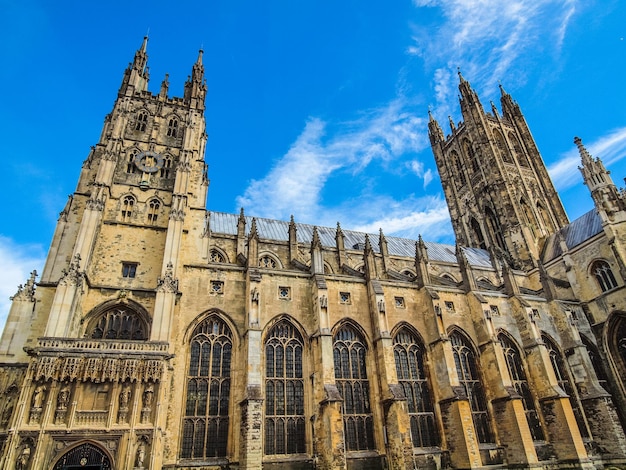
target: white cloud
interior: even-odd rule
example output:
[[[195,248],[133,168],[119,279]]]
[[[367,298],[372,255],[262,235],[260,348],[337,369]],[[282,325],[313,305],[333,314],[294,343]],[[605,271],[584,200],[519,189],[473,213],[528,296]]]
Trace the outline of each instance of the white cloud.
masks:
[[[538,0],[531,2],[524,0],[413,0],[417,8],[438,8],[443,18],[441,25],[436,29],[429,25],[416,27],[413,36],[414,43],[407,48],[407,53],[423,58],[428,68],[433,68],[433,85],[437,100],[436,113],[440,118],[450,111],[455,94],[453,71],[459,66],[464,75],[471,79],[474,86],[484,86],[490,90],[494,90],[499,78],[514,76],[520,83],[526,79],[524,60],[538,60],[538,56],[548,48],[558,52],[563,42],[568,25],[575,11],[577,0]]]
[[[587,150],[594,158],[599,157],[607,167],[614,164],[626,157],[626,127],[622,127],[614,130],[592,142],[588,143],[583,142]],[[557,190],[561,191],[574,185],[582,183],[582,176],[578,168],[581,162],[577,147],[573,146],[570,150],[561,155],[558,161],[549,166],[548,171],[554,183]],[[622,181],[613,181],[619,185]]]
[[[35,269],[40,273],[45,260],[44,250],[41,245],[20,245],[8,238],[0,235],[0,265],[2,268],[0,271],[0,330],[3,330],[11,304],[10,297],[16,293],[19,284],[24,284],[29,277],[31,271]]]
[[[317,118],[311,118],[298,138],[284,156],[280,158],[264,178],[252,181],[242,196],[237,199],[238,205],[244,207],[246,211],[262,217],[286,219],[293,213],[300,222],[323,223],[335,223],[331,218],[343,211],[338,207],[328,207],[320,200],[322,191],[331,175],[341,171],[348,185],[351,177],[361,175],[372,162],[377,161],[384,168],[388,166],[397,171],[393,162],[407,155],[418,153],[428,147],[428,141],[424,130],[427,121],[413,113],[407,100],[401,96],[383,107],[363,113],[359,119],[335,125],[334,133],[327,131],[331,125]],[[427,184],[432,179],[432,172],[425,171],[421,162],[413,160],[409,167]],[[369,206],[373,196],[369,195],[358,203]],[[361,187],[356,187],[360,191],[367,191]]]

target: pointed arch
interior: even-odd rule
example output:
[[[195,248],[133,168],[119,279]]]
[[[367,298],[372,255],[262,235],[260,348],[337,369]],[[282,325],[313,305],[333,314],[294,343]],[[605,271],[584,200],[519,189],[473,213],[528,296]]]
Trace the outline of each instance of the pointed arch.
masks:
[[[528,159],[518,138],[513,132],[509,132],[508,136],[513,148],[514,153],[520,166],[528,168],[530,166]]]
[[[608,262],[604,259],[600,259],[592,262],[589,267],[589,271],[590,275],[594,276],[602,292],[606,292],[610,290],[614,289],[618,286],[616,278]]]
[[[617,378],[617,386],[621,391],[623,395],[626,395],[626,312],[622,311],[612,312],[609,317],[604,335],[604,341],[609,354],[609,361],[613,373],[612,375]]]
[[[160,170],[159,171],[159,176],[162,178],[170,178],[171,174],[172,167],[173,161],[173,156],[168,153],[163,156],[163,164]]]
[[[367,343],[360,327],[350,320],[339,323],[333,330],[333,355],[336,385],[343,400],[343,419],[346,451],[375,450],[373,427],[373,416],[370,401],[370,386],[367,373]]]
[[[503,135],[498,129],[494,129],[494,135],[496,146],[497,151],[500,158],[506,163],[513,163],[510,155]]]
[[[531,209],[529,205],[523,196],[520,200],[520,207],[521,207],[524,219],[527,225],[531,230],[533,237],[537,238],[536,230],[535,229],[536,225],[536,221]]]
[[[485,208],[485,216],[488,229],[490,233],[492,239],[501,250],[506,251],[505,244],[500,222],[496,215],[491,207],[487,206]]]
[[[148,121],[149,113],[147,110],[142,108],[136,112],[134,131],[145,132],[146,130]]]
[[[164,206],[163,202],[160,198],[156,197],[152,197],[147,201],[146,206],[146,216],[148,225],[157,225],[157,220],[161,212],[161,208]]]
[[[66,468],[79,468],[83,467],[90,468],[97,468],[101,470],[112,470],[114,460],[111,454],[103,447],[98,443],[90,440],[88,441],[82,441],[72,446],[67,450],[56,460],[51,468],[54,470],[62,470]]]
[[[505,330],[500,330],[497,337],[504,354],[510,378],[513,386],[522,399],[522,403],[533,441],[542,441],[546,439],[540,421],[535,400],[531,392],[531,388],[527,378],[526,370],[520,348],[516,341]]]
[[[563,354],[555,340],[546,333],[542,332],[541,337],[548,352],[552,367],[556,377],[558,384],[569,397],[572,409],[582,437],[586,439],[590,437],[589,429],[587,423],[579,397]]]
[[[299,329],[287,315],[282,315],[273,320],[266,331],[264,343],[265,375],[265,455],[301,454],[306,452],[306,424],[304,404],[305,386],[303,367],[304,349],[305,345],[304,338]]]
[[[599,350],[592,340],[583,334],[580,334],[581,340],[586,348],[593,367],[595,373],[599,383],[602,387],[608,390],[608,378],[604,364],[604,362],[600,354]],[[626,342],[625,343],[625,355],[626,353]],[[624,340],[626,341],[626,335]],[[626,334],[626,330],[624,333]]]
[[[131,194],[126,194],[120,198],[120,211],[119,216],[121,222],[129,222],[132,220],[137,202],[137,200],[135,196]]]
[[[167,120],[167,128],[166,133],[167,137],[175,138],[180,137],[181,130],[179,127],[180,118],[175,115],[171,115],[166,118]]]
[[[141,305],[131,300],[127,300],[120,302],[116,300],[103,303],[93,309],[84,317],[83,322],[87,324],[84,333],[84,337],[95,339],[126,340],[147,340],[149,336],[151,317]]]
[[[483,249],[487,249],[483,232],[478,221],[477,221],[475,217],[471,217],[470,222],[470,226],[476,238],[477,243],[479,247]]]
[[[488,411],[487,400],[484,387],[479,372],[477,351],[470,339],[463,331],[456,327],[452,327],[449,331],[448,335],[452,346],[458,380],[464,389],[469,402],[473,421],[477,436],[480,443],[494,443],[494,438],[492,430],[490,417]]]
[[[467,180],[463,165],[458,153],[454,150],[452,150],[449,155],[449,159],[451,164],[452,169],[459,178],[461,186],[467,184]]]
[[[261,268],[272,269],[283,269],[282,263],[280,261],[277,256],[272,253],[268,252],[263,252],[259,254],[259,265]]]
[[[230,263],[229,259],[225,251],[218,247],[212,247],[209,253],[209,262],[214,263]]]
[[[439,445],[439,436],[437,431],[431,388],[427,375],[425,364],[425,349],[423,340],[417,331],[407,323],[403,322],[395,328],[393,338],[394,356],[398,381],[403,389],[407,401],[413,447],[431,447]]]
[[[215,312],[211,312],[195,325],[190,335],[185,397],[180,454],[182,458],[205,460],[209,458],[226,456],[228,440],[230,401],[231,368],[233,347],[233,332],[222,316]]]

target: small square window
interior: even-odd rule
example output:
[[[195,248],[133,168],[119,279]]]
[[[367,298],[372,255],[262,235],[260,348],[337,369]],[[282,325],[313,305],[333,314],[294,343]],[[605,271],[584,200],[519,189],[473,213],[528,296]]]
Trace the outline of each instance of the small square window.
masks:
[[[540,318],[540,314],[539,310],[535,309],[532,309],[532,314],[531,312],[532,319],[538,319]]]
[[[405,301],[403,297],[394,297],[396,309],[397,308],[405,308]]]
[[[222,281],[211,281],[210,286],[210,290],[212,294],[223,294],[224,292],[224,282]]]
[[[451,313],[454,313],[455,311],[454,303],[450,301],[446,301],[445,304],[446,310]]]
[[[350,304],[351,302],[351,297],[349,292],[340,292],[340,303],[345,304]]]
[[[138,263],[123,263],[122,268],[122,277],[127,278],[135,278],[136,274],[136,271]]]
[[[499,309],[497,305],[490,305],[490,312],[492,316],[499,316],[500,314]]]
[[[290,300],[291,298],[291,294],[290,287],[281,286],[279,289],[278,293],[279,295],[279,299],[284,300]]]

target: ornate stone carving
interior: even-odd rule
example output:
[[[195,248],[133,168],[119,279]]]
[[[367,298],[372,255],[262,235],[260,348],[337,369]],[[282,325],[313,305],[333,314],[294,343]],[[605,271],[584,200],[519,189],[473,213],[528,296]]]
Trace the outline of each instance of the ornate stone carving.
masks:
[[[66,415],[71,392],[70,388],[68,384],[64,383],[58,393],[57,398],[57,406],[55,412],[55,424],[61,424],[65,422]]]
[[[36,269],[31,272],[29,280],[27,280],[25,285],[19,284],[17,293],[14,296],[10,297],[10,300],[24,300],[32,302],[36,301],[35,300],[35,279],[37,275]]]
[[[29,468],[29,464],[32,451],[33,443],[29,440],[23,441],[20,447],[20,450],[17,455],[15,466],[15,470],[25,470]]]
[[[166,271],[164,276],[158,278],[157,283],[157,291],[160,292],[170,293],[174,293],[178,292],[178,279],[175,279],[173,273],[173,265],[170,261],[166,267]]]
[[[82,286],[84,276],[84,272],[80,271],[80,261],[81,259],[80,254],[76,253],[73,258],[69,265],[68,269],[63,269],[61,278],[59,281],[59,285],[65,285]]]
[[[45,385],[41,384],[36,387],[33,393],[32,399],[31,401],[32,405],[30,410],[29,421],[30,424],[36,424],[40,422],[44,401],[45,403],[47,389]]]
[[[119,403],[118,418],[118,423],[123,424],[127,422],[127,416],[129,408],[130,399],[132,394],[131,387],[130,383],[126,382],[123,385],[118,398]]]
[[[152,383],[148,383],[143,393],[142,397],[142,401],[143,407],[141,411],[141,424],[150,423],[150,418],[154,396],[154,387]]]

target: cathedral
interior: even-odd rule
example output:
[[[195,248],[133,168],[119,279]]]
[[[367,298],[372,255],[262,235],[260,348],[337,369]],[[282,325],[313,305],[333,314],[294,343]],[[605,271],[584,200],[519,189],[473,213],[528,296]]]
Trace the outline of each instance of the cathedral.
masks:
[[[501,87],[501,106],[485,110],[469,82],[459,74],[461,120],[445,132],[432,115],[427,128],[455,233],[456,245],[356,232],[340,227],[326,227],[276,220],[207,210],[205,97],[207,92],[201,50],[180,97],[169,97],[167,76],[156,95],[148,90],[146,38],[124,73],[111,113],[106,116],[100,138],[84,160],[76,188],[60,214],[43,271],[32,275],[16,292],[0,342],[0,468],[10,470],[306,469],[341,470],[475,469],[479,468],[574,469],[626,468],[626,193],[616,187],[600,158],[590,155],[579,138],[580,168],[595,209],[570,223],[518,103]]]

